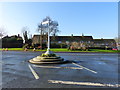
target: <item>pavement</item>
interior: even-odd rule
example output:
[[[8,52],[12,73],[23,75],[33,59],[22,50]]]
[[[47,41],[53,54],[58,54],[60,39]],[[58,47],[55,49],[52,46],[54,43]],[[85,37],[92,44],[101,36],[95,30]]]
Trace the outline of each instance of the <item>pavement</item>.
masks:
[[[74,62],[63,64],[46,64],[37,65],[31,64],[27,61],[37,56],[42,54],[42,52],[22,51],[3,51],[2,54],[2,88],[118,88],[119,86],[118,79],[118,75],[120,72],[118,72],[118,61],[119,55],[116,53],[56,53],[56,54],[61,56],[62,57],[66,60],[69,60]]]

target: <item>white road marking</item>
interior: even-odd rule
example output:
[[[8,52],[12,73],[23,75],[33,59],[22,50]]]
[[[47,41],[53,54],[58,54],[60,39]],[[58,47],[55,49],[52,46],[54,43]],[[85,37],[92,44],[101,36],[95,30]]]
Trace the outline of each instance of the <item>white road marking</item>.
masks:
[[[70,67],[62,67],[50,66],[44,66],[32,65],[36,67],[49,68],[59,68],[72,69],[84,69],[82,68]]]
[[[31,66],[32,65],[28,65],[31,71],[35,78],[35,79],[39,79],[39,77],[35,71]]]
[[[119,87],[120,85],[118,84],[105,84],[99,83],[85,82],[77,82],[67,81],[53,80],[48,80],[49,83],[56,83],[63,84],[67,84],[80,85],[93,86],[100,86],[105,87],[103,86],[112,87]]]
[[[94,73],[98,73],[97,72],[87,68],[75,63],[71,63],[73,64],[80,67],[85,69]]]

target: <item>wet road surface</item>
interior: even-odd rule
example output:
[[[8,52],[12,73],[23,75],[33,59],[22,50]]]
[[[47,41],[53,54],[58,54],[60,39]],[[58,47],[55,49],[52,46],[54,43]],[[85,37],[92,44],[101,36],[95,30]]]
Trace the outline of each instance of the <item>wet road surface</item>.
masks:
[[[62,57],[66,60],[75,61],[72,63],[61,64],[57,64],[37,65],[31,64],[27,61],[37,56],[42,54],[42,52],[32,52],[26,51],[28,52],[20,51],[3,51],[2,54],[2,88],[77,88],[88,87],[97,88],[95,87],[103,88],[108,87],[113,88],[117,88],[118,86],[118,54],[116,53],[56,53],[56,54],[61,56]]]

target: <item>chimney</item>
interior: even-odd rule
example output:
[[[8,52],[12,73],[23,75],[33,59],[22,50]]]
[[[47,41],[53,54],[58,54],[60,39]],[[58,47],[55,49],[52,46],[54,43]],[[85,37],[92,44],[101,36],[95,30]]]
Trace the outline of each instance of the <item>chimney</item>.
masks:
[[[18,37],[20,37],[20,34],[18,34]]]
[[[84,36],[83,32],[82,35],[83,36]]]

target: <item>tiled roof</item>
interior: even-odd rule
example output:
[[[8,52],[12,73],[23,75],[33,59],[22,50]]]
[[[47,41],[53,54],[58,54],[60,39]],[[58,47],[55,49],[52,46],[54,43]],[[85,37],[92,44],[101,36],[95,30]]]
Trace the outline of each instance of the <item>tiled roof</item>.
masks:
[[[88,40],[92,40],[94,38],[91,36],[56,36],[54,37],[59,40],[63,40],[66,39],[64,40],[71,39],[75,39]],[[32,37],[36,38],[40,37],[40,35],[35,35]],[[52,38],[53,38],[53,36],[49,36]],[[45,37],[44,35],[43,37]]]

